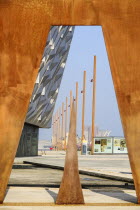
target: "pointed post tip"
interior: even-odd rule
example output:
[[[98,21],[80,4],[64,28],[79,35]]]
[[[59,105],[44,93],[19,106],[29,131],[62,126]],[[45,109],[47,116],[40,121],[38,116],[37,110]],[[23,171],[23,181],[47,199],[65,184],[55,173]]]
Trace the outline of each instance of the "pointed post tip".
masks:
[[[84,199],[82,191],[82,189],[80,181],[78,166],[78,159],[76,141],[76,112],[75,103],[73,99],[71,110],[70,125],[69,131],[69,135],[67,149],[65,160],[65,164],[63,176],[59,191],[56,201],[56,204],[60,205],[71,204],[84,204]]]

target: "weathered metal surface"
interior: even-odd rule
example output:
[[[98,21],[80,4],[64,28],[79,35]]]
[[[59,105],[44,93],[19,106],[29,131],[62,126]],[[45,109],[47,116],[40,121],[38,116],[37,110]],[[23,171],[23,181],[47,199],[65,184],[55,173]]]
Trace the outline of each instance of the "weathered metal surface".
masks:
[[[0,1],[0,118],[1,116],[0,125],[0,202],[3,202],[5,191],[18,145],[24,122],[30,99],[37,74],[43,51],[46,41],[47,36],[50,26],[44,27],[44,24],[42,22],[42,14],[43,12],[39,4],[35,6],[35,1],[32,2],[28,1],[12,1],[8,0],[6,1]]]
[[[11,169],[27,110],[37,73],[50,25],[102,25],[105,40],[109,59],[117,98],[128,149],[130,161],[134,179],[138,200],[140,204],[140,133],[139,129],[140,121],[140,84],[139,80],[140,76],[140,61],[139,57],[140,45],[140,29],[139,25],[140,17],[140,0],[105,0],[58,0],[56,5],[56,0],[0,0],[0,89],[0,114],[1,118],[0,125],[0,202],[3,201],[6,188]]]
[[[70,125],[68,141],[66,155],[65,160],[65,164],[63,176],[59,191],[56,201],[56,204],[84,204],[84,200],[83,196],[82,189],[80,182],[79,172],[78,167],[78,157],[77,153],[76,136],[76,114],[74,102],[73,103],[71,109]]]

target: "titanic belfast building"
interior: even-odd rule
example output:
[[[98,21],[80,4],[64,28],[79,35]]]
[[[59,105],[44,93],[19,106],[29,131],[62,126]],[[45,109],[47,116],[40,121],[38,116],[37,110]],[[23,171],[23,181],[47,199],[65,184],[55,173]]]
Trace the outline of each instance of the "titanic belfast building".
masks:
[[[37,78],[34,87],[27,113],[25,123],[23,128],[21,137],[16,156],[20,157],[21,156],[33,156],[38,154],[38,144],[39,128],[50,128],[52,121],[52,117],[56,100],[58,95],[59,89],[61,82],[66,63],[67,58],[74,31],[74,26],[52,26],[50,30],[42,58]]]

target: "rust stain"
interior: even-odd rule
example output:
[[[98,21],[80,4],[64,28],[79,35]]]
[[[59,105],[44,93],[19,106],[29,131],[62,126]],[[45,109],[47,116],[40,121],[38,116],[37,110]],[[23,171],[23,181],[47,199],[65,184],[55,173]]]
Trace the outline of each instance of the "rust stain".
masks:
[[[65,204],[84,204],[84,200],[80,180],[78,166],[78,159],[76,141],[76,114],[74,100],[73,102],[71,112],[70,122],[70,126],[69,133],[68,142],[65,160],[65,164],[63,176],[62,180],[58,194],[56,201],[56,204],[60,204],[58,205]]]

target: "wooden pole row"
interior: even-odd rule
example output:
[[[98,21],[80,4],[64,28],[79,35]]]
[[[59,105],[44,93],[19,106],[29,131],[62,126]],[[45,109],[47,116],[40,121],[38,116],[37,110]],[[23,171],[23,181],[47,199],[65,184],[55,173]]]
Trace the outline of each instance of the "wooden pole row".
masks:
[[[67,137],[68,125],[68,121],[70,121],[71,111],[72,106],[73,98],[72,90],[70,90],[70,103],[68,106],[68,97],[66,97],[65,106],[63,102],[62,105],[63,106],[59,108],[53,118],[52,129],[53,134],[52,137],[53,141],[53,145],[55,145],[56,149],[62,149],[66,150],[67,145],[67,141],[68,135]],[[96,56],[94,56],[94,60],[93,77],[91,81],[92,83],[93,81],[92,90],[92,120],[91,131],[92,129],[91,138],[91,154],[94,154],[94,147],[95,127],[95,114],[96,94]],[[82,149],[83,147],[83,143],[85,140],[85,116],[86,96],[86,71],[84,71],[83,76],[83,90],[81,91],[82,95],[82,118],[81,137],[81,154],[83,153]],[[78,105],[78,82],[76,82],[76,88],[75,99],[76,123],[76,127],[77,125]],[[70,108],[69,111],[69,120],[68,117],[68,107]]]
[[[60,149],[60,144],[61,146],[63,142],[63,149],[66,150],[67,132],[68,116],[68,107],[70,108],[69,111],[69,121],[70,119],[71,111],[73,98],[72,93],[72,89],[70,92],[70,103],[68,106],[68,99],[66,96],[66,101],[65,110],[64,107],[64,103],[62,103],[62,107],[57,110],[57,111],[53,118],[52,129],[53,129],[52,132],[53,132],[52,136],[53,146],[54,144],[57,148],[56,144],[57,146],[58,144]],[[65,119],[65,124],[64,121],[64,117]],[[65,111],[65,116],[64,114]],[[62,121],[61,119],[62,117]],[[56,116],[58,117],[55,117]]]

